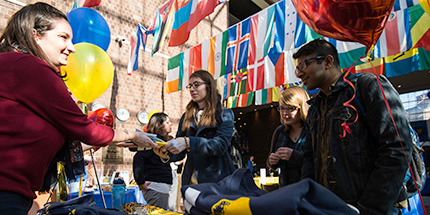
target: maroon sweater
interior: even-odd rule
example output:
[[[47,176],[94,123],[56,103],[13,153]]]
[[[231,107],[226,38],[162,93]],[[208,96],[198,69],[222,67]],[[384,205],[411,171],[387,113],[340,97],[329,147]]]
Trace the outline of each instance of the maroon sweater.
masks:
[[[65,142],[66,136],[91,145],[104,146],[110,143],[115,133],[112,128],[94,123],[81,111],[70,96],[66,87],[53,69],[43,61],[36,57],[28,54],[8,52],[9,53],[0,53],[0,190],[14,192],[31,199],[36,197],[34,191],[40,189],[44,175],[49,164]]]

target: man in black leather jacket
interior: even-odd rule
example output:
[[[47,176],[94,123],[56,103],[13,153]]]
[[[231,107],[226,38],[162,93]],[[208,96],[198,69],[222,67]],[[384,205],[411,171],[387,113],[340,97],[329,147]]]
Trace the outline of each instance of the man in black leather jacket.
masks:
[[[403,184],[404,179],[411,153],[412,144],[405,112],[397,92],[383,75],[379,76],[380,85],[378,83],[378,78],[372,74],[362,74],[354,78],[351,73],[342,73],[339,66],[339,60],[337,50],[333,45],[322,38],[310,42],[298,50],[292,57],[297,60],[296,76],[300,78],[309,91],[318,88],[320,92],[308,102],[312,105],[309,110],[307,120],[308,128],[304,154],[304,162],[302,172],[302,178],[311,178],[328,188],[346,202],[358,208],[361,215],[374,214],[401,214],[401,208],[407,197]],[[356,98],[347,103],[355,95],[353,86],[357,88]],[[391,108],[391,113],[387,108],[386,100]],[[382,92],[380,86],[385,94],[386,101]]]

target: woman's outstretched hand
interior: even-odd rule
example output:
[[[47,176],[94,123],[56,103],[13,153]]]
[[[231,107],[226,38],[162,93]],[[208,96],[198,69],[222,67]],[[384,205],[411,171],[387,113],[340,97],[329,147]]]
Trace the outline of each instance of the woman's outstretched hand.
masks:
[[[186,149],[186,144],[185,139],[181,137],[182,138],[179,138],[173,139],[167,142],[169,143],[165,146],[163,148],[167,149],[169,151],[174,154],[178,154]]]

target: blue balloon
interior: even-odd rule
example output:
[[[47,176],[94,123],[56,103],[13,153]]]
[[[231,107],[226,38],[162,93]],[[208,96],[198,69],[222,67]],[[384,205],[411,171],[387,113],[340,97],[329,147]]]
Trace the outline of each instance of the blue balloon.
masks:
[[[111,36],[109,27],[107,23],[103,17],[96,11],[90,8],[80,7],[81,8],[76,8],[70,11],[67,15],[68,20],[71,26],[73,33],[73,38],[72,40],[73,44],[84,42],[91,43],[100,47],[106,52],[108,48],[110,43]]]

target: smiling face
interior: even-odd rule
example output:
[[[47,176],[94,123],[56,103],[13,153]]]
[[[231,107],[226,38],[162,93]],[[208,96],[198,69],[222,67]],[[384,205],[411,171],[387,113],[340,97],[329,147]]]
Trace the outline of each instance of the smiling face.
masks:
[[[203,109],[205,104],[205,99],[207,95],[207,90],[206,88],[207,86],[201,78],[197,77],[191,77],[189,81],[190,85],[192,84],[194,86],[190,87],[190,93],[192,100],[198,104],[199,105],[199,109]],[[200,84],[200,83],[202,83],[204,84]],[[196,84],[197,82],[197,86]]]
[[[296,69],[295,73],[298,78],[300,78],[308,90],[312,90],[318,88],[320,88],[322,83],[323,83],[326,78],[324,59],[320,59],[316,58],[319,56],[309,55],[305,55],[307,56],[302,56],[297,59],[297,66],[298,64],[300,69]]]
[[[70,54],[75,52],[75,49],[72,43],[72,37],[73,35],[71,27],[68,22],[64,19],[55,19],[55,27],[52,29],[47,31],[42,35],[38,35],[35,31],[34,34],[37,43],[43,51],[47,58],[50,63],[56,66],[62,66],[67,65],[67,59]]]

